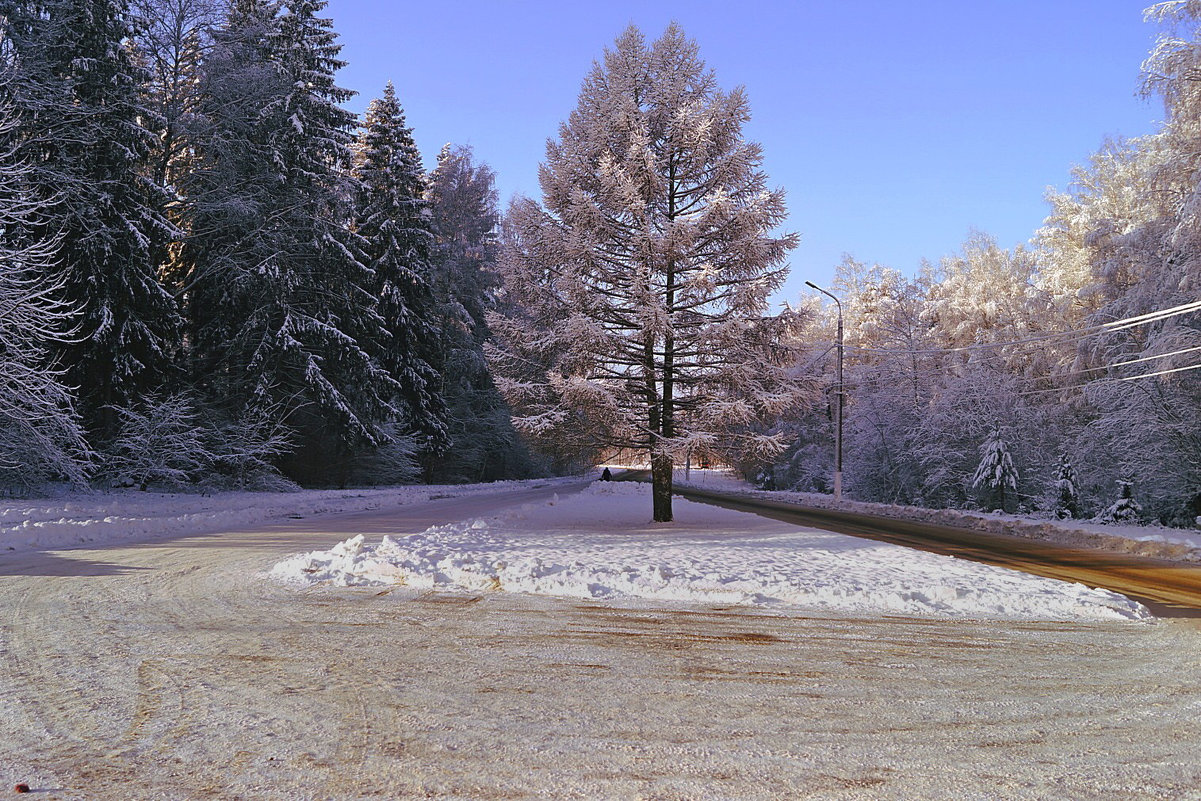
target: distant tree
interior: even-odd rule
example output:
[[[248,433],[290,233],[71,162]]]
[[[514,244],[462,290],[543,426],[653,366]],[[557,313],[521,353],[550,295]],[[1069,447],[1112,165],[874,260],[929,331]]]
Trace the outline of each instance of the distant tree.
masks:
[[[918,453],[934,432],[922,429],[930,405],[942,387],[940,358],[931,354],[938,344],[930,312],[931,271],[927,270],[913,280],[890,268],[857,262],[848,257],[837,268],[833,285],[843,299],[847,350],[845,381],[854,390],[848,394],[844,432],[844,467],[848,484],[857,498],[892,503],[915,503],[927,498],[926,469]],[[815,356],[806,360],[823,370],[824,383],[833,390],[835,380],[833,350],[828,347],[834,336],[834,309],[823,308]],[[829,423],[821,426],[827,433],[828,453],[832,453],[833,395],[830,391]],[[963,481],[943,481],[939,485],[947,488]]]
[[[797,237],[772,233],[786,218],[783,192],[768,190],[760,147],[742,138],[750,107],[742,87],[726,94],[699,57],[697,45],[674,24],[649,48],[639,30],[631,26],[584,81],[577,108],[548,147],[540,178],[545,208],[530,200],[517,201],[507,214],[505,251],[500,265],[513,314],[489,318],[499,343],[491,355],[520,431],[568,443],[639,448],[650,455],[655,521],[670,521],[673,462],[688,451],[775,453],[784,447],[783,437],[757,433],[751,423],[797,406],[802,388],[784,372],[780,333],[793,316],[767,317],[767,299],[786,277],[783,262]]]
[[[981,460],[972,480],[972,487],[986,490],[990,496],[997,499],[997,507],[1003,512],[1006,508],[1006,498],[1005,493],[1007,489],[1017,491],[1018,473],[1014,466],[1006,443],[998,430],[994,430],[981,448]]]
[[[364,240],[365,262],[372,272],[371,289],[384,325],[381,335],[369,341],[374,356],[401,387],[396,401],[402,429],[413,437],[425,461],[430,464],[449,448],[448,413],[441,391],[441,369],[444,359],[435,318],[435,298],[430,286],[431,252],[434,242],[430,210],[425,195],[425,174],[418,151],[391,82],[387,83],[382,97],[369,104],[355,152],[354,173],[359,182],[355,231]]]
[[[440,481],[481,481],[526,476],[536,469],[526,448],[513,426],[509,409],[497,390],[484,356],[484,345],[492,335],[485,316],[497,306],[496,295],[497,229],[499,217],[494,172],[485,164],[475,162],[471,148],[444,146],[429,179],[427,194],[435,240],[432,258],[431,280],[436,302],[436,319],[444,355],[443,392],[449,412],[449,434],[455,446],[434,462],[430,478]]]
[[[1098,521],[1104,523],[1114,523],[1139,522],[1142,512],[1142,506],[1133,498],[1133,481],[1118,480],[1119,498],[1097,517]]]
[[[1056,516],[1061,519],[1073,519],[1079,517],[1079,480],[1073,465],[1067,454],[1061,454],[1054,485],[1055,504],[1054,509]]]

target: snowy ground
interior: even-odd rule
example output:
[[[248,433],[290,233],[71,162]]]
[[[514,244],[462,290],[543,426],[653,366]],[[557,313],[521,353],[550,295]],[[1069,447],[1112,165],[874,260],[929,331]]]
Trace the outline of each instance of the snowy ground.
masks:
[[[563,497],[549,512],[570,508],[565,489],[544,488],[464,495],[360,514],[315,516],[207,535],[53,551],[33,549],[0,555],[0,787],[27,782],[39,797],[58,799],[132,798],[360,799],[401,798],[615,801],[638,799],[773,801],[780,799],[1200,799],[1201,628],[1193,620],[1051,622],[800,612],[755,607],[642,601],[625,605],[511,592],[413,592],[391,587],[296,586],[261,579],[260,573],[293,553],[322,550],[354,536],[404,538],[453,521],[503,516],[506,508]],[[650,518],[646,507],[629,524]]]
[[[56,498],[0,501],[0,550],[53,549],[84,545],[129,542],[162,537],[175,537],[243,528],[279,520],[316,515],[381,510],[434,499],[460,497],[473,494],[507,492],[517,489],[578,483],[576,478],[445,486],[407,486],[382,489],[318,490],[278,493],[226,492],[206,494],[143,492],[132,490],[65,494]]]
[[[798,526],[677,499],[674,524],[649,524],[650,488],[646,484],[596,482],[579,494],[539,504],[530,504],[498,516],[434,526],[423,532],[369,543],[361,533],[329,549],[291,557],[273,567],[270,576],[304,585],[403,585],[415,590],[508,591],[624,603],[644,601],[831,610],[843,613],[1041,620],[1140,620],[1150,616],[1141,605],[1113,593],[957,559]]]

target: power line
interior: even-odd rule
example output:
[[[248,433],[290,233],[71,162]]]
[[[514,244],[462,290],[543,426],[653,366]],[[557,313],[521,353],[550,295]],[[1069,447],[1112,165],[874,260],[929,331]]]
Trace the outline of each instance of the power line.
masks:
[[[1161,358],[1165,358],[1192,352],[1201,351],[1201,346],[1196,346],[1167,353],[1152,355],[1113,364],[1108,367],[1120,367]],[[1108,368],[1090,368],[1094,370],[1106,369]]]
[[[987,343],[978,343],[970,345],[946,348],[914,349],[896,349],[876,348],[848,345],[849,349],[863,353],[921,355],[931,355],[982,350],[1028,344],[1045,343],[1055,340],[1062,340],[1054,344],[1064,344],[1097,334],[1119,331],[1138,326],[1171,318],[1179,315],[1201,310],[1201,300],[1171,308],[1152,312],[1092,326],[1082,329],[1073,329],[1003,342]]]
[[[1201,362],[1193,365],[1163,370],[1147,374],[1120,378],[1115,380],[1126,381],[1135,380],[1191,370],[1197,369],[1201,369]]]

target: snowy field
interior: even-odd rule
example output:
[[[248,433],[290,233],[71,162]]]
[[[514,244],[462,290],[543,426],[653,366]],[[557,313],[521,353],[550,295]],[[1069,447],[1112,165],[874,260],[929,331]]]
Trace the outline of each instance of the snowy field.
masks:
[[[382,489],[316,490],[281,493],[225,492],[210,495],[129,491],[70,493],[57,498],[0,501],[0,550],[52,549],[94,544],[110,544],[240,529],[290,518],[387,509],[434,499],[485,493],[496,493],[522,488],[578,483],[576,478],[445,486],[407,486]]]
[[[275,564],[271,577],[303,585],[403,585],[417,590],[504,591],[598,600],[617,604],[679,602],[726,606],[818,609],[844,613],[1030,620],[1142,620],[1151,617],[1144,607],[1116,593],[790,524],[676,499],[676,523],[650,524],[650,487],[637,483],[595,483],[581,492],[542,504],[529,504],[498,516],[434,526],[420,533],[368,543],[360,533],[327,550],[294,556]]]

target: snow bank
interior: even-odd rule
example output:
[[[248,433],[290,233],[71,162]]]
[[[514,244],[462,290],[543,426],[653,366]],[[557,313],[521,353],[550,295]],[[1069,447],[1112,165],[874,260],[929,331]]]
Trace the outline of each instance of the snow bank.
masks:
[[[279,493],[226,492],[205,495],[126,491],[67,494],[61,498],[0,502],[0,550],[51,549],[101,543],[125,542],[168,536],[182,536],[245,528],[287,518],[385,509],[437,498],[503,491],[507,488],[549,485],[556,481],[579,482],[576,478],[468,485],[438,486],[411,486],[363,490],[320,490]]]
[[[501,517],[436,526],[418,534],[367,544],[360,534],[328,550],[295,556],[276,564],[269,574],[276,579],[305,584],[391,584],[423,589],[484,591],[501,590],[610,601],[643,600],[822,609],[851,613],[1046,620],[1137,620],[1151,617],[1145,608],[1119,594],[775,521],[677,499],[675,524],[649,524],[649,487],[633,483],[598,483],[575,495],[543,505],[530,505]]]
[[[965,528],[989,533],[1029,538],[1075,547],[1096,548],[1122,553],[1179,561],[1201,561],[1201,530],[1178,529],[1155,525],[1105,524],[1079,520],[1053,520],[994,513],[883,504],[848,500],[836,503],[830,495],[785,491],[764,491],[737,485],[733,482],[722,485],[677,481],[679,485],[719,491],[817,508],[861,513]]]

